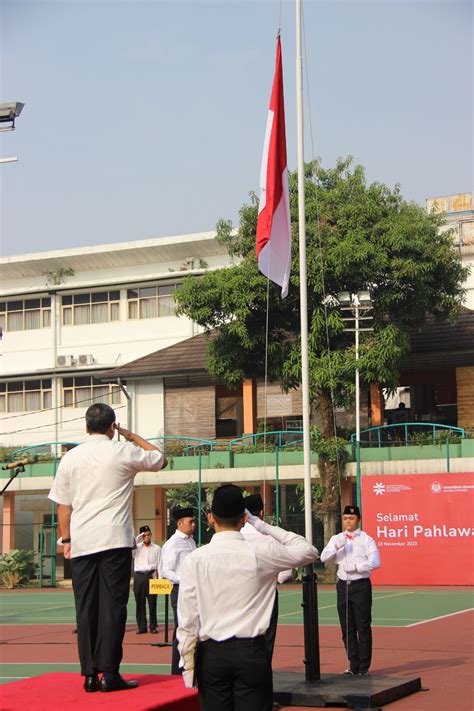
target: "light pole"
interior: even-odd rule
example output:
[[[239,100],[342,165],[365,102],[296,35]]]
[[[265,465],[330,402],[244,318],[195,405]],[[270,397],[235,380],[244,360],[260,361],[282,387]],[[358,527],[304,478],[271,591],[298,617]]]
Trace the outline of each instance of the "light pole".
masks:
[[[363,290],[356,293],[342,292],[337,296],[342,311],[349,312],[353,315],[343,317],[343,320],[355,325],[353,328],[349,327],[343,330],[355,333],[355,359],[356,363],[355,380],[356,429],[356,477],[357,505],[362,513],[361,496],[361,475],[360,452],[360,375],[358,363],[359,359],[359,336],[360,332],[374,331],[372,327],[360,327],[360,321],[371,321],[373,317],[369,314],[373,307],[369,290]]]
[[[20,115],[25,103],[19,102],[0,103],[0,132],[12,131],[15,130],[15,119]],[[11,157],[0,158],[0,164],[15,162],[19,159],[16,155]]]

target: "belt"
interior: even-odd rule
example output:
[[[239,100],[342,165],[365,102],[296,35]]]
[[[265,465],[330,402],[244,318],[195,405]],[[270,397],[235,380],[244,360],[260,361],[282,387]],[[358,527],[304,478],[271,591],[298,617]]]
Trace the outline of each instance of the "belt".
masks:
[[[370,578],[361,578],[353,580],[344,580],[340,578],[338,580],[341,584],[348,585],[353,585],[359,583],[370,581]]]
[[[155,572],[152,568],[151,570],[145,571],[135,571],[135,574],[146,575],[153,574]]]
[[[262,643],[265,641],[265,637],[262,635],[258,635],[260,636],[246,638],[233,636],[225,640],[219,641],[210,638],[199,643],[201,644],[208,644],[221,645],[229,643]]]

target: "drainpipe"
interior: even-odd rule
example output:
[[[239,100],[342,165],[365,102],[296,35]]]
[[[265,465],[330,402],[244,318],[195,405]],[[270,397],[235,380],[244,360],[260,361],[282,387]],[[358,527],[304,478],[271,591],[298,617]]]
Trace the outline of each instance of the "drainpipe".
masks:
[[[132,432],[132,398],[126,387],[122,382],[120,378],[118,378],[117,383],[122,392],[127,399],[127,429]]]

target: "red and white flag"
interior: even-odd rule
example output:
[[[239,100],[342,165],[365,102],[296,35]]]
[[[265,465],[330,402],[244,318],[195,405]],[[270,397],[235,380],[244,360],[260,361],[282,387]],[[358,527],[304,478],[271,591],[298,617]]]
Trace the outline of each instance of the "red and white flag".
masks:
[[[260,197],[256,239],[256,253],[260,272],[282,287],[282,298],[287,297],[291,265],[291,230],[289,200],[284,103],[281,46],[280,39],[278,35],[277,46],[276,65],[266,129],[260,177]]]

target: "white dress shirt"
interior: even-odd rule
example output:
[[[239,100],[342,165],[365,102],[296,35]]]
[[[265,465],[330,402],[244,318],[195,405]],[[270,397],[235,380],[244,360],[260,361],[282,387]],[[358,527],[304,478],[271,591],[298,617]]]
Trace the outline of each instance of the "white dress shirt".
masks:
[[[137,548],[133,551],[134,563],[134,572],[141,572],[141,573],[153,571],[153,579],[158,577],[159,566],[161,554],[161,547],[151,542],[148,546],[142,542],[137,544]]]
[[[258,531],[248,522],[247,522],[240,531],[245,540],[252,541],[266,538],[266,536]],[[277,578],[277,583],[281,584],[292,579],[293,575],[292,568],[284,571],[279,572]]]
[[[127,547],[133,548],[134,543],[134,530],[132,512],[133,481],[136,474],[141,471],[158,471],[163,467],[164,455],[157,450],[146,451],[129,442],[113,440],[102,434],[90,434],[87,441],[66,453],[62,458],[49,494],[49,498],[59,504],[70,505],[72,509],[70,530],[71,536],[71,557],[77,557],[106,550]]]
[[[268,628],[274,603],[277,573],[289,568],[313,563],[319,552],[301,536],[267,524],[269,535],[263,536],[261,540],[247,541],[238,531],[226,531],[215,533],[209,544],[198,549],[186,558],[181,568],[181,578],[178,602],[178,646],[185,671],[184,682],[188,685],[194,665],[194,652],[197,641],[210,639],[221,641],[234,637],[251,638],[264,634]]]
[[[350,533],[344,532],[331,537],[328,543],[321,554],[321,562],[332,560],[335,556],[338,567],[337,576],[342,580],[356,580],[364,578],[369,578],[373,570],[380,567],[380,556],[375,541],[365,532],[359,529]]]
[[[180,570],[184,559],[196,549],[196,544],[192,535],[186,535],[177,529],[164,545],[161,552],[160,573],[160,577],[170,580],[174,584],[180,584]]]

